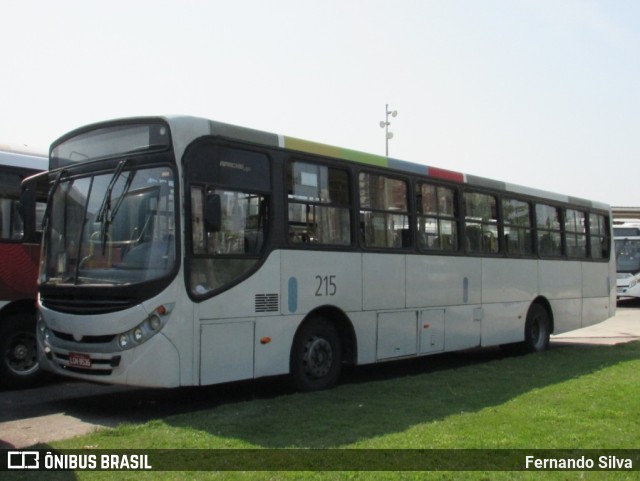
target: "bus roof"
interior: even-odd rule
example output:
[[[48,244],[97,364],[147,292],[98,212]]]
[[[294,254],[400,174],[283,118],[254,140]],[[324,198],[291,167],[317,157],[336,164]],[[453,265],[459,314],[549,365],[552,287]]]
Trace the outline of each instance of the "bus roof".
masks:
[[[69,133],[57,140],[54,145],[86,130],[119,121],[132,122],[141,122],[161,119],[170,124],[174,139],[191,139],[193,135],[212,135],[273,147],[314,154],[374,166],[392,169],[405,173],[422,175],[436,179],[457,183],[526,195],[589,208],[595,208],[610,211],[608,204],[504,182],[436,167],[378,155],[267,132],[192,116],[163,116],[122,119],[86,126]],[[176,155],[183,154],[177,150]]]
[[[40,153],[14,150],[13,148],[5,146],[0,146],[0,165],[25,168],[41,171],[48,170],[48,157],[45,153]]]
[[[273,134],[214,121],[208,120],[211,135],[219,135],[271,146],[276,146],[292,150],[320,155],[370,165],[398,170],[406,173],[422,175],[436,179],[474,186],[489,188],[548,199],[554,201],[607,210],[611,209],[608,204],[546,191],[453,171],[433,166],[358,151],[282,135]],[[195,119],[188,117],[167,117],[170,123],[180,124]]]

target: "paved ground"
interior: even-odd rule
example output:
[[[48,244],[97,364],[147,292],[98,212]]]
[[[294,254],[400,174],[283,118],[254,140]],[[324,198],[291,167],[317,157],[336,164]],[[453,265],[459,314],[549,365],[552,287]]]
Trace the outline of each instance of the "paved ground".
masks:
[[[55,380],[44,386],[24,391],[0,392],[0,448],[25,447],[86,434],[101,427],[112,427],[124,422],[141,422],[178,413],[210,408],[223,402],[276,395],[286,392],[286,387],[276,382],[263,383],[255,382],[218,386],[164,390],[108,386],[62,380]],[[615,317],[597,325],[552,337],[552,349],[568,344],[582,344],[586,346],[596,344],[613,344],[640,339],[640,303],[621,304]],[[437,364],[448,366],[491,358],[500,355],[490,350],[481,350],[467,357],[443,354]],[[375,372],[383,376],[386,368],[391,376],[399,375],[390,367],[376,366]],[[409,368],[424,372],[424,365],[418,364]],[[353,376],[349,382],[358,382]]]
[[[640,339],[640,307],[636,304],[621,304],[616,313],[615,317],[596,325],[562,334],[552,337],[552,342],[557,343],[608,344],[610,345]]]

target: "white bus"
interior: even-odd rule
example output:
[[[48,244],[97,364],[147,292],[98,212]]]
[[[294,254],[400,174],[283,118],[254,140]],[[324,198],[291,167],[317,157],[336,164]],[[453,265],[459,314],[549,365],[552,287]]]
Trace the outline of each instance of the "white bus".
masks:
[[[614,232],[616,259],[617,285],[617,295],[618,299],[632,298],[640,298],[640,220],[630,220],[614,222],[613,228]]]
[[[40,248],[40,225],[45,202],[38,203],[36,190],[30,183],[25,195],[21,195],[21,184],[24,179],[48,168],[48,160],[46,155],[9,146],[0,146],[0,388],[21,388],[35,383],[42,376],[38,361],[36,337],[36,312],[37,282]]]
[[[544,351],[551,335],[600,322],[615,314],[615,260],[612,254],[610,208],[606,205],[393,159],[190,117],[128,119],[97,124],[73,131],[52,144],[50,155],[51,201],[47,211],[39,285],[39,346],[42,362],[55,372],[87,380],[145,386],[201,385],[289,374],[299,390],[323,389],[336,384],[343,363],[359,365],[482,346],[514,345],[525,351]]]

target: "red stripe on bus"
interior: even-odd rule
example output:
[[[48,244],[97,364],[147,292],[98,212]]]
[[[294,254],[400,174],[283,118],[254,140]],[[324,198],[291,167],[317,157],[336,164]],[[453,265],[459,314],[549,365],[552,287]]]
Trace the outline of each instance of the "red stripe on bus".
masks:
[[[433,167],[428,167],[428,175],[435,178],[452,181],[460,183],[464,183],[464,174],[444,169]]]

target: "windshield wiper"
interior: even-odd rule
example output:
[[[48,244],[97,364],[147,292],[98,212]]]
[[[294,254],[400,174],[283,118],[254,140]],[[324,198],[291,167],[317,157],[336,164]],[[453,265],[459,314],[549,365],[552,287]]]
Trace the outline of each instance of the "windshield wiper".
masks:
[[[120,196],[107,219],[107,223],[111,224],[115,218],[120,207],[124,199],[130,188],[136,173],[136,171],[130,171],[125,182],[122,192]]]
[[[111,201],[112,193],[116,183],[124,169],[124,168],[129,159],[125,159],[119,162],[114,173],[111,178],[106,191],[105,196],[96,217],[96,221],[102,224],[100,236],[102,240],[103,256],[105,252],[108,228],[115,214],[111,214]]]

